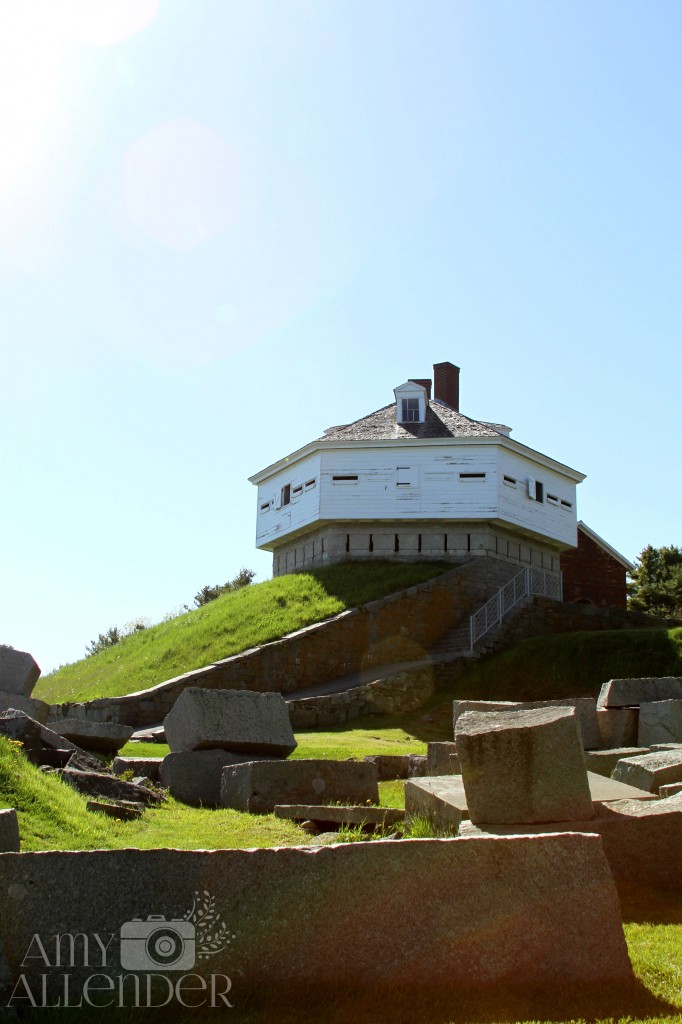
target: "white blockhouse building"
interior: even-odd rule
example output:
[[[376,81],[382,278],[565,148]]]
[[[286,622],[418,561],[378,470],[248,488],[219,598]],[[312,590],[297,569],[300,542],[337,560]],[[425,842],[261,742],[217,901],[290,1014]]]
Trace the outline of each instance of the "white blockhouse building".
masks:
[[[561,552],[577,546],[576,486],[585,475],[510,438],[510,427],[472,419],[459,412],[459,368],[449,362],[434,364],[433,396],[431,379],[412,379],[394,389],[394,402],[355,422],[326,430],[324,435],[249,478],[257,487],[257,548],[273,551],[273,576],[347,560],[395,559],[406,560],[459,560],[476,555],[487,555],[559,572]]]

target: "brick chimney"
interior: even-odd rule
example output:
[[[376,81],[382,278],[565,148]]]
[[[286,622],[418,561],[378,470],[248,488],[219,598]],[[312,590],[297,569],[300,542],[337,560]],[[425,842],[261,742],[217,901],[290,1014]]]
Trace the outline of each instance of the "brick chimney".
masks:
[[[427,395],[427,399],[430,400],[431,398],[431,391],[432,383],[431,379],[424,379],[410,378],[410,381],[415,383],[425,388]]]
[[[459,412],[459,378],[460,368],[449,362],[443,362],[433,365],[434,377],[434,398],[443,402],[454,410]]]

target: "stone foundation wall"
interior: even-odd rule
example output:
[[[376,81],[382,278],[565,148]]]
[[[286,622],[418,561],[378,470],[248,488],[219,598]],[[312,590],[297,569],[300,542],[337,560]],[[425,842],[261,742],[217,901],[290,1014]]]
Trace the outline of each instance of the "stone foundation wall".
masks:
[[[431,521],[406,523],[402,521],[370,523],[347,522],[326,526],[279,546],[273,554],[273,577],[346,561],[388,560],[393,561],[456,561],[482,555],[516,562],[520,566],[530,566],[555,571],[560,570],[560,553],[548,542],[521,542],[517,536],[499,527],[479,522],[456,522],[435,524]]]
[[[287,693],[370,668],[422,659],[444,634],[462,622],[498,588],[516,573],[518,566],[504,560],[483,557],[475,559],[427,582],[313,625],[276,641],[169,680],[151,689],[116,698],[102,698],[80,705],[64,704],[51,708],[51,719],[75,715],[98,721],[118,722],[138,727],[159,723],[171,709],[181,692],[188,686]]]

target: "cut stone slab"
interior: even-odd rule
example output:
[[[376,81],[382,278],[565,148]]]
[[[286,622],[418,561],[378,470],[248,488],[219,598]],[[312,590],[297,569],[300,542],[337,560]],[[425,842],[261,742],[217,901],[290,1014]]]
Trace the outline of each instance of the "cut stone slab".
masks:
[[[222,774],[221,805],[253,813],[271,813],[276,805],[300,803],[339,802],[357,804],[378,803],[379,797],[376,766],[363,762],[303,759],[286,761],[269,760],[255,761],[224,768]]]
[[[135,802],[141,802],[147,805],[155,805],[163,802],[163,796],[150,790],[116,778],[110,775],[79,771],[68,767],[55,771],[57,775],[80,792],[86,795],[116,800],[127,800]]]
[[[112,768],[113,774],[119,776],[131,770],[136,775],[145,775],[154,782],[158,781],[160,768],[163,758],[126,757],[118,756],[113,761]]]
[[[409,755],[368,755],[363,758],[365,762],[374,764],[377,769],[378,781],[388,781],[408,778],[409,770]]]
[[[659,787],[664,784],[682,782],[682,750],[660,751],[620,760],[613,771],[613,779],[652,793],[658,793]]]
[[[135,731],[131,737],[131,742],[150,742],[166,744],[165,728],[161,725]]]
[[[644,702],[651,702],[667,700],[682,700],[682,677],[650,677],[613,679],[603,684],[597,702],[599,708],[630,707],[637,706]]]
[[[408,820],[420,817],[426,818],[439,830],[456,834],[463,818],[468,816],[465,792],[461,776],[445,776],[443,777],[412,779],[405,782],[405,810]]]
[[[373,827],[388,827],[404,823],[405,812],[398,809],[363,806],[331,806],[319,805],[276,805],[273,812],[277,817],[298,822],[311,821],[321,830],[328,830],[329,826],[355,825]]]
[[[171,751],[210,749],[222,749],[234,752],[286,757],[297,747],[292,729],[286,702],[280,694],[245,691],[207,689],[188,687],[180,696],[163,724]]]
[[[126,820],[135,820],[140,818],[144,811],[144,804],[138,804],[135,806],[131,803],[127,805],[123,804],[116,804],[99,801],[89,800],[86,804],[86,810],[93,812],[99,812],[115,819]]]
[[[133,731],[132,727],[115,723],[94,722],[78,717],[65,717],[55,724],[55,731],[72,742],[88,750],[98,751],[108,753],[116,752],[126,744],[132,735]]]
[[[640,746],[652,746],[653,744],[682,743],[682,699],[672,699],[652,702],[642,702],[640,705],[638,735]]]
[[[575,708],[555,705],[555,707],[507,712],[466,712],[458,718],[455,737],[470,816],[474,822],[514,823],[568,820],[592,816],[592,803]]]
[[[419,777],[427,776],[427,759],[426,755],[420,755],[412,754],[408,756],[408,778]]]
[[[20,837],[17,813],[12,807],[7,809],[0,809],[0,853],[20,851]]]
[[[25,696],[30,697],[34,687],[40,676],[41,671],[34,658],[30,653],[0,646],[0,690]]]
[[[599,774],[588,772],[588,780],[590,787],[590,793],[596,814],[599,812],[598,804],[629,799],[638,799],[648,801],[657,799],[656,795],[632,785],[610,778],[606,778]]]
[[[600,806],[598,815],[590,820],[570,822],[571,833],[595,833],[602,838],[604,851],[616,881],[636,884],[640,886],[680,891],[682,887],[682,798],[672,797],[665,800],[625,800],[606,803]],[[553,833],[562,827],[554,824],[514,826],[494,825],[478,827],[465,820],[460,829],[460,835],[467,836],[497,835]]]
[[[682,782],[677,783],[672,783],[664,784],[659,787],[659,796],[663,799],[680,794],[682,794]]]
[[[220,806],[222,772],[224,767],[259,759],[255,755],[231,753],[223,750],[174,751],[162,759],[158,774],[160,784],[169,790],[174,798],[188,805],[213,807]]]
[[[661,743],[659,744],[652,744],[651,748],[651,752],[655,752],[663,750],[678,750],[682,749],[682,743]]]
[[[581,741],[585,749],[594,749],[599,747],[601,743],[596,714],[596,700],[592,698],[563,698],[554,700],[520,702],[516,701],[489,701],[457,700],[453,701],[453,729],[456,733],[457,721],[461,715],[469,711],[485,712],[492,711],[507,712],[533,710],[542,708],[571,707],[575,708],[577,714]]]
[[[24,696],[20,694],[5,691],[0,688],[0,713],[12,709],[16,709],[24,712],[32,718],[42,724],[46,723],[49,715],[50,705],[43,701],[33,698]]]
[[[106,764],[99,759],[97,755],[84,751],[76,747],[71,754],[66,766],[73,769],[86,772],[93,772],[101,774],[111,774]]]
[[[297,990],[333,986],[335,993],[363,994],[376,1000],[376,1020],[385,1020],[381,1009],[395,987],[415,992],[497,991],[509,983],[530,990],[556,991],[556,985],[623,985],[633,978],[622,927],[617,893],[598,836],[565,834],[532,837],[378,841],[317,847],[216,851],[120,850],[10,854],[0,857],[0,888],[7,907],[2,926],[5,955],[14,974],[26,973],[30,991],[40,991],[41,962],[22,963],[35,933],[52,936],[68,930],[73,934],[109,934],[116,923],[163,913],[167,920],[184,917],[198,890],[215,898],[215,909],[235,937],[211,957],[209,972],[230,977],[238,964],[240,986],[272,998],[273,1009]],[[77,965],[70,974],[72,991],[77,991],[94,967]],[[63,981],[59,971],[48,971],[48,1000],[53,1003]],[[124,972],[112,956],[114,974]]]
[[[460,765],[454,742],[428,742],[427,747],[427,775],[431,776],[460,775]]]
[[[588,771],[605,777],[610,778],[619,760],[630,757],[646,754],[650,752],[650,748],[637,746],[595,751],[586,751],[584,755],[585,764]]]
[[[69,740],[33,719],[22,711],[11,709],[0,714],[0,734],[10,739],[19,740],[23,745],[25,754],[34,764],[50,763],[50,755],[45,759],[45,751],[57,751],[70,750],[72,754],[68,765],[85,770],[107,771],[94,756],[82,750]]]
[[[64,749],[44,748],[41,752],[39,759],[40,767],[46,767],[63,768],[68,766],[73,755],[72,750]],[[76,765],[71,766],[76,768]]]
[[[405,803],[407,817],[426,817],[438,828],[456,833],[458,825],[469,818],[466,796],[461,776],[444,776],[444,777],[410,780],[405,785]],[[603,803],[626,799],[654,800],[658,799],[652,794],[598,775],[588,771],[587,776],[594,810],[598,814]],[[562,827],[572,829],[572,822]]]
[[[638,745],[638,730],[639,708],[610,708],[608,709],[598,709],[597,718],[601,741],[601,748],[612,749],[620,747]]]

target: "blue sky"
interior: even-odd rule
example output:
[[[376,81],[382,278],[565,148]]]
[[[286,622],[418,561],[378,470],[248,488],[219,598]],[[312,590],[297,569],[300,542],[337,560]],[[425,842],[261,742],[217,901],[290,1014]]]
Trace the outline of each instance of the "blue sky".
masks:
[[[578,492],[579,516],[630,559],[647,544],[680,544],[681,475],[676,461],[679,435],[682,109],[679,51],[682,11],[677,3],[389,0],[330,2],[191,0],[1,0],[0,13],[0,641],[32,651],[45,671],[79,657],[96,633],[143,615],[157,622],[208,583],[224,582],[246,564],[267,579],[271,558],[254,547],[256,492],[246,477],[341,422],[347,422],[392,401],[392,388],[411,376],[430,377],[432,363],[448,359],[461,366],[461,411],[513,426],[513,437],[588,474]]]

